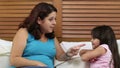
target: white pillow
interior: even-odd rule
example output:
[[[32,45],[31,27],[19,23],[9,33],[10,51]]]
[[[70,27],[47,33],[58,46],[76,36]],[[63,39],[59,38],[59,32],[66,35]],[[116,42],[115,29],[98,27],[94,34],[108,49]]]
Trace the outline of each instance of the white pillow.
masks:
[[[89,68],[89,64],[85,62],[82,61],[80,57],[76,57],[76,58],[71,59],[73,60],[65,61],[61,61],[55,60],[55,64],[56,68]]]
[[[3,55],[10,55],[11,48],[12,46],[12,42],[10,41],[5,40],[1,39],[0,40],[0,56]]]
[[[0,68],[10,68],[10,61],[8,60],[10,60],[9,56],[0,56]]]
[[[10,56],[9,58],[10,54],[12,45],[12,41],[8,41],[6,40],[0,39],[0,68],[10,68],[10,64],[9,60]]]
[[[66,62],[62,61],[55,60],[55,66],[57,66],[57,68],[89,68],[89,64],[84,62],[83,62],[79,56],[78,55],[76,59],[76,57],[71,60]],[[64,51],[66,52],[70,47],[75,46],[72,44],[76,44],[74,45],[84,43],[86,44],[90,44],[91,45],[91,43],[89,42],[62,42],[61,45]],[[120,55],[120,40],[118,39],[117,41],[119,53]],[[88,48],[89,49],[90,48],[91,50],[91,46],[86,47],[83,47],[83,49],[86,48],[84,49]],[[86,65],[86,66],[85,67],[85,65]]]
[[[119,53],[120,56],[120,39],[118,39],[117,41]]]
[[[61,46],[66,53],[68,49],[74,46],[80,45],[81,44],[85,44],[85,46],[82,46],[79,51],[82,49],[90,49],[88,50],[94,49],[92,47],[92,43],[90,42],[68,42],[64,41],[60,43]],[[80,57],[79,54],[75,56],[72,58],[76,57]]]
[[[82,61],[79,55],[80,54],[77,55],[73,57],[72,56],[72,60],[66,61],[67,62],[55,60],[55,66],[58,66],[55,68],[88,68],[89,67],[88,63]],[[92,43],[90,42],[68,42],[64,41],[60,43],[61,46],[65,52],[71,47],[76,46],[81,44],[85,44],[87,45],[80,48],[81,49],[92,49]]]

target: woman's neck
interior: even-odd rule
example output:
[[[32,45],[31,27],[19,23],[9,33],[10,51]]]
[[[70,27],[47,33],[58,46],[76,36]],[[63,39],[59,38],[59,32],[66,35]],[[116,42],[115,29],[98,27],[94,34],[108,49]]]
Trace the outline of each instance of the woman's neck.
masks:
[[[44,35],[46,34],[42,34],[40,40],[40,41],[45,42],[49,39]]]

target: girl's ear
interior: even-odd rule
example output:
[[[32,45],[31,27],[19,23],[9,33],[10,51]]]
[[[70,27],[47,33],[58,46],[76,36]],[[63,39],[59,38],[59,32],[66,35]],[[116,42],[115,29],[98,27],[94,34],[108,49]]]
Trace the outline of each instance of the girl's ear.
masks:
[[[43,21],[39,18],[41,17],[38,17],[37,22],[39,24],[43,23],[41,22]]]

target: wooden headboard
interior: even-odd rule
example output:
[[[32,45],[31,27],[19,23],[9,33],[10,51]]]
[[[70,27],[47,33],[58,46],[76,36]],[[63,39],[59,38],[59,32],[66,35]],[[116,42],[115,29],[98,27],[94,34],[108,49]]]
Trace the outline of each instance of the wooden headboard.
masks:
[[[31,10],[34,6],[35,5],[40,2],[47,2],[52,4],[55,5],[58,10],[57,17],[57,24],[55,29],[55,33],[57,37],[60,41],[81,41],[90,40],[90,32],[93,27],[100,25],[108,25],[112,27],[115,33],[117,38],[119,39],[120,37],[120,1],[118,0],[73,0],[75,1],[69,0],[0,0],[0,38],[7,40],[12,40],[17,30],[19,24],[27,17]]]
[[[18,25],[23,22],[23,21],[29,14],[31,10],[34,6],[40,2],[45,2],[52,3],[52,0],[40,0],[42,1],[36,0],[0,0],[0,38],[7,40],[12,40],[18,28]]]

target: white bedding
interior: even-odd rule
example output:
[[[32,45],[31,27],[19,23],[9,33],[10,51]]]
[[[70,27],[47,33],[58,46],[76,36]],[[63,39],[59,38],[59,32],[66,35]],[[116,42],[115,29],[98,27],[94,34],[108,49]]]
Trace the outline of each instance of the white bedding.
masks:
[[[89,68],[89,64],[82,61],[80,58],[80,56],[78,55],[74,57],[77,57],[77,58],[73,59],[64,63],[63,62],[57,60],[55,60],[55,65],[58,65],[57,68]],[[75,43],[75,44],[80,44],[81,42],[64,42],[64,45],[63,44],[61,44],[64,51],[66,52],[70,47],[73,46],[73,45]],[[117,40],[117,43],[118,43],[119,54],[120,54],[120,40]],[[82,49],[92,49],[91,46],[88,46],[88,47],[83,47]],[[90,44],[91,45],[90,42],[82,42],[82,43]],[[61,62],[62,64],[60,64]],[[70,45],[70,46],[69,45]],[[60,65],[59,64],[60,64]]]
[[[78,55],[77,55],[71,58],[73,59],[65,62],[61,61],[63,62],[56,60],[55,61],[55,66],[58,66],[55,68],[88,68],[89,67],[89,63],[88,65],[87,63],[82,61],[78,53]],[[83,49],[92,49],[92,43],[90,42],[63,42],[65,41],[61,42],[61,45],[63,49],[65,52],[71,47],[76,46],[81,44],[85,44],[86,46],[81,47],[80,50]]]
[[[0,68],[10,68],[9,57],[10,56],[5,55],[7,56],[0,56]]]
[[[8,41],[0,39],[0,48],[3,48],[1,49],[0,50],[0,68],[10,68],[9,58],[12,45],[12,42],[10,41]],[[85,68],[85,64],[87,64],[85,62],[81,61],[81,59],[77,57],[73,58],[73,59],[62,64],[56,67],[59,68]],[[64,61],[61,61],[55,60],[55,65],[56,65],[63,62]],[[117,40],[118,45],[119,49],[118,47],[119,51],[119,55],[120,53],[120,40]],[[65,47],[68,46],[67,44]]]
[[[10,68],[9,58],[12,45],[12,42],[10,41],[8,41],[0,39],[0,68]]]

